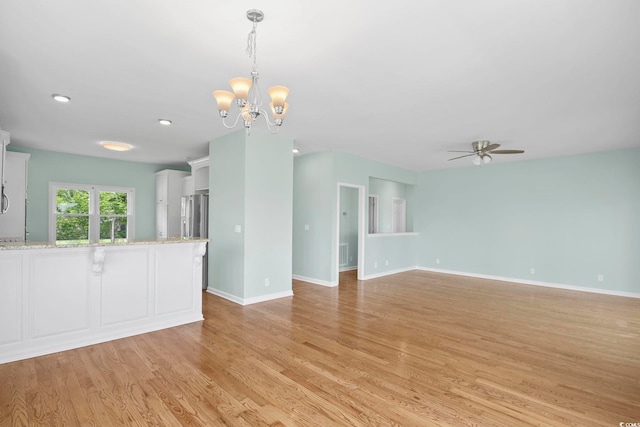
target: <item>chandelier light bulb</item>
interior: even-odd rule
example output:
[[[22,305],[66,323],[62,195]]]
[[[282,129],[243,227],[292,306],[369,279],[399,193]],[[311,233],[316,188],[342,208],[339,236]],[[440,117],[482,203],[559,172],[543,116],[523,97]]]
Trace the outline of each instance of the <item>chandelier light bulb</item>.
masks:
[[[247,104],[242,109],[241,115],[244,121],[244,125],[246,128],[250,128],[254,118],[254,116],[251,112],[250,106],[251,105]]]
[[[475,156],[472,161],[474,165],[478,166],[480,165],[482,160],[481,160],[480,156]]]
[[[229,83],[237,100],[239,106],[244,106],[248,101],[249,93],[252,86],[252,82],[249,78],[237,77],[230,80]]]
[[[275,106],[274,107],[274,103],[270,103],[269,105],[273,115],[273,117],[276,122],[276,124],[281,125],[284,118],[288,109],[289,105],[288,103],[284,103],[284,107],[282,108],[280,113],[278,113]]]
[[[217,102],[219,111],[222,117],[227,117],[229,111],[232,103],[234,99],[234,94],[228,91],[221,90],[217,90],[212,93]]]
[[[284,109],[286,97],[288,96],[289,90],[286,86],[274,86],[269,88],[268,92],[272,100],[272,103],[276,112],[279,110]]]

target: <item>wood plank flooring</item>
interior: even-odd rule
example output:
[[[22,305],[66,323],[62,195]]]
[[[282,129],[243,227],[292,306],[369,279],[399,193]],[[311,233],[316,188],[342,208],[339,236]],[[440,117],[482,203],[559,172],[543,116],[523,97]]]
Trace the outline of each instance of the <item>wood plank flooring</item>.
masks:
[[[521,285],[418,271],[414,271],[358,283],[354,272],[342,273],[340,287],[329,288],[293,281],[294,297],[242,307],[209,294],[204,294],[205,321],[56,354],[0,365],[0,426],[122,426],[135,425],[180,426],[388,426],[617,426],[621,423],[640,423],[640,299],[617,297]]]

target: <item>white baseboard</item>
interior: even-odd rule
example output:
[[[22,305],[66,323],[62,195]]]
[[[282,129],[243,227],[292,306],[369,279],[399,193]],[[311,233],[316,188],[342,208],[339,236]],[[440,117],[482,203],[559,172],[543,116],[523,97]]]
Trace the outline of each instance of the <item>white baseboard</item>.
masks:
[[[506,277],[488,275],[447,270],[422,267],[415,267],[419,270],[446,274],[455,275],[478,278],[521,284],[546,287],[585,292],[595,293],[616,296],[635,298],[640,298],[640,293],[613,290],[578,286],[553,283]]]
[[[383,272],[368,275],[364,276],[364,275],[358,280],[366,280],[378,278],[391,275],[405,272],[415,270],[418,268],[414,266],[410,266],[412,267],[400,268],[402,269],[391,270]]]
[[[297,275],[292,275],[292,278],[296,280],[307,282],[313,284],[330,287],[333,287],[338,286],[338,282],[331,282],[323,280],[306,277]]]
[[[358,267],[356,266],[348,266],[344,267],[340,267],[339,270],[341,272],[356,270],[357,270]]]
[[[208,287],[206,291],[207,292],[243,306],[277,299],[287,297],[293,296],[293,291],[287,291],[269,294],[256,297],[246,298],[241,298],[223,291],[209,287]]]

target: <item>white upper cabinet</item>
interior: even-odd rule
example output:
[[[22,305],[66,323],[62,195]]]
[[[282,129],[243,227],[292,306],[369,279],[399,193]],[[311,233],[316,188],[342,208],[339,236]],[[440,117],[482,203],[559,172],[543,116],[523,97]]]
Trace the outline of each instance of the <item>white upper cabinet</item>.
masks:
[[[192,174],[193,180],[193,187],[195,191],[199,193],[208,192],[209,188],[209,156],[191,161],[188,162],[191,167]]]
[[[162,239],[180,237],[181,223],[181,200],[183,192],[183,180],[189,172],[165,169],[156,173],[156,237]]]

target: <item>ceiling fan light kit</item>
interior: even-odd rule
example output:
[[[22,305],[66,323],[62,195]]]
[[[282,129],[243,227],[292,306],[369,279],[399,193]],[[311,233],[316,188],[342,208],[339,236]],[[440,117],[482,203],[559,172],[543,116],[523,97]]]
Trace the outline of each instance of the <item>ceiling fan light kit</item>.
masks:
[[[246,52],[253,62],[251,78],[238,77],[231,79],[229,83],[233,92],[222,90],[217,90],[212,93],[217,102],[219,113],[226,128],[235,128],[242,117],[244,126],[249,132],[254,121],[260,116],[264,117],[269,131],[274,134],[278,132],[282,124],[289,105],[285,102],[290,90],[284,86],[272,86],[268,91],[272,101],[269,105],[273,118],[273,123],[268,119],[267,113],[262,106],[263,102],[260,88],[258,83],[259,77],[256,60],[256,25],[264,19],[263,11],[255,9],[247,11],[247,19],[253,23],[252,31],[248,35]],[[228,124],[225,120],[229,115],[229,111],[234,98],[239,111],[233,124]]]
[[[492,143],[486,140],[481,140],[472,142],[472,151],[450,151],[448,152],[467,153],[463,155],[449,159],[449,161],[467,157],[473,156],[472,163],[477,166],[490,163],[492,160],[492,154],[519,154],[524,153],[524,150],[498,150],[501,144]]]

